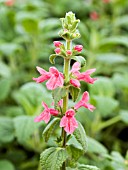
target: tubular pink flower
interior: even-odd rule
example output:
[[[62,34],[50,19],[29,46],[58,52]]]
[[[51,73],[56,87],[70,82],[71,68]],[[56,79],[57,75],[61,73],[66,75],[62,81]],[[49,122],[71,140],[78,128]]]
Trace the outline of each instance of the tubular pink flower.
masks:
[[[57,48],[54,50],[56,54],[60,54],[61,50],[60,48]]]
[[[55,41],[53,42],[55,47],[59,47],[63,44],[59,41]]]
[[[74,48],[75,51],[81,52],[83,48],[83,46],[81,45],[76,45]]]
[[[86,72],[80,73],[77,77],[78,80],[81,80],[86,82],[92,84],[98,79],[96,78],[92,78],[91,79],[90,74],[96,71],[95,67],[94,69],[87,70]]]
[[[89,94],[86,90],[86,92],[84,92],[82,98],[74,107],[75,110],[79,109],[80,107],[84,107],[88,109],[89,109],[92,113],[95,108],[94,106],[86,102],[90,101],[89,100]]]
[[[33,78],[33,81],[34,79],[37,83],[41,83],[47,80],[49,81],[46,83],[47,88],[50,90],[52,90],[58,87],[62,87],[64,82],[64,77],[62,73],[58,71],[55,67],[51,67],[49,68],[49,72],[48,72],[43,69],[39,67],[37,67],[38,72],[42,75],[37,78]]]
[[[70,84],[71,84],[76,87],[80,87],[80,82],[76,79],[70,79]]]
[[[64,129],[67,133],[72,134],[74,131],[78,126],[78,124],[74,116],[75,115],[75,111],[72,109],[70,109],[66,111],[65,116],[63,116],[60,122],[60,127],[64,127]]]
[[[51,75],[49,74],[50,73],[41,68],[37,66],[38,67],[36,67],[38,71],[38,72],[42,75],[37,78],[33,78],[33,81],[34,79],[37,83],[41,83],[49,79]]]
[[[72,51],[70,50],[68,50],[66,51],[67,55],[72,55]]]
[[[53,90],[58,87],[62,87],[64,83],[64,78],[63,74],[58,71],[55,67],[50,67],[49,71],[51,75],[51,76],[47,83],[46,84],[46,85],[49,90]]]
[[[49,109],[46,103],[42,102],[43,108],[44,106],[44,111],[38,116],[33,120],[36,122],[45,121],[43,122],[48,123],[50,119],[51,115],[57,116],[58,115],[58,111],[54,109],[50,108]]]
[[[75,62],[73,65],[71,71],[69,72],[73,74],[71,75],[75,78],[71,78],[70,82],[73,86],[78,87],[80,87],[80,83],[77,81],[84,81],[88,83],[92,84],[98,79],[96,78],[91,78],[90,75],[91,73],[95,72],[96,69],[95,68],[93,69],[88,70],[85,72],[81,73],[79,72],[80,68],[80,63],[79,62]]]

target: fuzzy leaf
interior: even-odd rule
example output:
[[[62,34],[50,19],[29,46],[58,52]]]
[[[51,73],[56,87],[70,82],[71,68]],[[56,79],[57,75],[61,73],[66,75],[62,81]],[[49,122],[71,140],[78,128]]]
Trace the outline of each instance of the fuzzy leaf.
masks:
[[[46,127],[44,130],[42,135],[44,136],[45,140],[46,143],[48,141],[56,126],[59,121],[59,118],[54,118]]]
[[[60,87],[56,88],[54,91],[53,89],[52,95],[54,100],[55,106],[56,106],[59,101],[64,97],[66,96],[67,92],[66,88],[64,87]]]
[[[80,56],[74,56],[70,58],[80,63],[82,68],[83,67],[86,65],[86,61],[84,57]]]
[[[87,148],[87,137],[84,129],[81,123],[79,121],[78,123],[78,127],[74,132],[73,134],[78,142],[80,143],[83,148],[84,152],[86,152]]]
[[[76,165],[76,163],[80,156],[83,155],[84,152],[82,152],[84,151],[78,148],[73,145],[68,145],[70,146],[67,146],[66,150],[67,150],[69,157],[69,158],[68,162],[70,167],[75,167]]]
[[[4,100],[8,95],[11,89],[11,81],[10,80],[6,78],[7,79],[1,79],[0,82],[0,101]]]
[[[0,142],[2,143],[11,142],[14,138],[14,126],[13,122],[11,118],[1,117],[0,118]]]
[[[37,128],[38,125],[35,123],[34,122],[33,117],[31,116],[16,116],[18,117],[14,118],[14,123],[16,134],[17,140],[18,138],[19,143],[23,143],[27,141]]]
[[[73,102],[75,102],[76,101],[81,90],[80,88],[77,88],[73,86],[70,86],[69,90],[72,97]]]
[[[100,143],[94,139],[90,137],[88,137],[88,152],[91,152],[101,154],[107,154],[107,149]]]
[[[79,170],[101,170],[95,166],[89,165],[79,164],[78,169]]]
[[[67,158],[68,155],[67,154],[66,150],[64,148],[56,147],[52,147],[48,149],[47,149],[41,153],[40,160],[40,164],[41,162],[42,169],[47,170],[60,170],[60,167],[61,169],[63,163]]]
[[[52,54],[51,56],[50,54],[49,61],[52,63],[50,64],[55,64],[55,58],[58,56],[56,54]]]

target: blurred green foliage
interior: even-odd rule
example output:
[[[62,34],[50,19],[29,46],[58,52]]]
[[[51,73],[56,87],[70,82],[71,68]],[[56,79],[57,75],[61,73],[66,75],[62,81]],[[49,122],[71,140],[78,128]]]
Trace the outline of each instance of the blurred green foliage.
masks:
[[[89,90],[92,102],[97,108],[93,114],[82,108],[77,115],[78,120],[80,120],[84,126],[88,136],[88,151],[79,161],[82,163],[92,164],[97,166],[103,170],[126,170],[128,167],[128,80],[128,0],[111,0],[107,3],[103,0],[58,0],[16,0],[12,6],[7,6],[4,0],[0,2],[0,153],[0,169],[3,170],[41,170],[39,163],[39,154],[44,148],[53,145],[54,138],[46,144],[42,138],[42,131],[45,127],[44,122],[37,124],[33,122],[34,116],[39,114],[42,110],[41,104],[42,100],[46,101],[49,106],[52,102],[52,98],[50,92],[46,90],[45,85],[37,84],[32,81],[32,77],[37,77],[35,68],[37,65],[48,70],[50,64],[48,59],[54,48],[52,44],[53,40],[61,40],[58,35],[61,25],[59,18],[63,17],[67,11],[74,11],[80,20],[79,29],[82,37],[74,42],[76,44],[82,44],[84,47],[82,54],[87,60],[87,65],[83,70],[91,68],[97,68],[95,75],[98,79],[93,86],[82,84],[82,91]],[[62,72],[62,60],[57,57],[56,64],[57,68]],[[91,14],[95,11],[99,16],[95,18],[91,18]],[[54,136],[58,135],[59,131],[54,131]]]

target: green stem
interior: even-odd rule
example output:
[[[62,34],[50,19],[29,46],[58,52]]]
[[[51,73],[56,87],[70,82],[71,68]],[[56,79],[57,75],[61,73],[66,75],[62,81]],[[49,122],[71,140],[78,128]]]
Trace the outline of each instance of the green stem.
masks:
[[[116,123],[121,120],[120,115],[117,116],[103,123],[100,123],[102,124],[98,127],[97,131],[98,131],[111,125],[115,123]]]
[[[63,70],[65,78],[65,83],[66,85],[69,81],[69,77],[70,63],[70,59],[66,59],[65,57],[64,62],[64,70]],[[68,93],[69,95],[68,91],[68,87],[67,89],[67,94],[63,99],[63,113],[64,115],[67,110],[68,108]],[[62,140],[63,142],[62,147],[64,147],[65,149],[66,145],[66,133],[63,127],[62,129]],[[71,41],[66,41],[66,50],[70,50],[71,46]],[[62,166],[62,170],[66,170],[66,162],[64,162]]]

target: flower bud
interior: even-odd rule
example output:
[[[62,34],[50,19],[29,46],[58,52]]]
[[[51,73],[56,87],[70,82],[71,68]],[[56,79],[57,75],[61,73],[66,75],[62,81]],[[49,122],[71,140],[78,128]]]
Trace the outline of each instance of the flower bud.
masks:
[[[75,49],[76,51],[81,52],[83,48],[83,46],[81,45],[77,45],[74,47],[74,51]]]
[[[59,41],[55,41],[53,42],[55,47],[59,47],[63,44]]]
[[[57,48],[54,50],[56,54],[60,54],[61,51],[60,48]]]
[[[68,50],[66,51],[67,55],[72,55],[72,51],[70,50]]]

